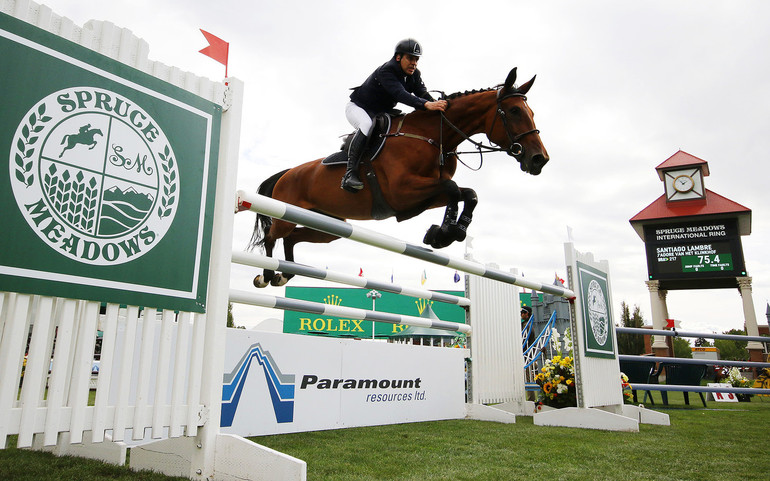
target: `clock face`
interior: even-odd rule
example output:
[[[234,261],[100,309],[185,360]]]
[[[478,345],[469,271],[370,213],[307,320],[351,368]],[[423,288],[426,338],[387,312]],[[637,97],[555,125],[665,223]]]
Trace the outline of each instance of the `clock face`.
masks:
[[[700,199],[705,197],[705,191],[702,178],[702,171],[698,168],[684,168],[686,169],[671,170],[666,172],[664,176],[664,181],[667,201],[687,200],[694,199]]]
[[[695,184],[693,179],[691,176],[683,174],[676,177],[673,184],[674,188],[677,192],[685,193],[690,191],[694,188]]]

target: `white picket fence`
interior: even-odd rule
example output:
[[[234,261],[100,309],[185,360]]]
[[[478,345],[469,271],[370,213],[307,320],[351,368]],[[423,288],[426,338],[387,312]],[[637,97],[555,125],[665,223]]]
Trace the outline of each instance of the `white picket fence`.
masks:
[[[54,13],[49,7],[25,0],[0,1],[0,11],[55,34],[221,105],[223,109],[219,147],[219,156],[206,314],[171,312],[133,306],[121,309],[118,305],[7,292],[0,293],[0,447],[6,447],[10,435],[17,435],[17,446],[50,449],[59,454],[74,454],[124,464],[126,448],[120,441],[128,438],[143,439],[146,434],[161,441],[132,449],[131,467],[198,479],[306,479],[306,463],[219,431],[225,332],[233,225],[233,195],[235,188],[242,107],[243,83],[234,78],[218,83],[148,59],[149,45],[128,31],[107,21],[89,21],[82,27]],[[95,392],[88,389],[98,329],[103,331],[100,368]],[[152,363],[154,352],[159,353],[158,363]],[[29,351],[24,354],[29,335]],[[132,380],[137,387],[132,393]]]

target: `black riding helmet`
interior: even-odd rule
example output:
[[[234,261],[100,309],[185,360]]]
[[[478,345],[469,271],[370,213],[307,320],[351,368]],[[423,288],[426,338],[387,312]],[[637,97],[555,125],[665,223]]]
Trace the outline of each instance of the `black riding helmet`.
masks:
[[[422,47],[415,39],[409,38],[400,41],[396,46],[394,56],[400,54],[409,54],[419,58],[422,54]]]

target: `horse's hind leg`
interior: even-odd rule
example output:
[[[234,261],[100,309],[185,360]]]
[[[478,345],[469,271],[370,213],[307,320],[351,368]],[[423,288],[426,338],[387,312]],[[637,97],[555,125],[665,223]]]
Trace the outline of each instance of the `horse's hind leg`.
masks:
[[[277,219],[269,223],[263,224],[264,231],[262,244],[266,257],[273,257],[273,253],[277,240],[283,238],[286,243],[286,237],[290,236],[296,225]],[[275,283],[275,271],[268,269],[264,269],[263,274],[255,277],[253,281],[254,286],[258,288],[262,288]],[[252,239],[252,246],[260,244]],[[260,218],[258,218],[256,223],[261,223]],[[255,230],[258,228],[255,225]]]
[[[294,261],[294,246],[300,242],[323,243],[327,243],[340,238],[337,236],[321,232],[305,227],[301,227],[294,230],[290,236],[284,238],[284,256],[287,261]],[[277,273],[270,283],[275,286],[281,286],[286,284],[295,274]]]
[[[263,269],[262,275],[258,275],[254,277],[253,281],[253,285],[258,288],[263,288],[273,282],[275,277],[275,271],[268,269]],[[272,257],[276,241],[267,239],[264,244],[265,256]]]

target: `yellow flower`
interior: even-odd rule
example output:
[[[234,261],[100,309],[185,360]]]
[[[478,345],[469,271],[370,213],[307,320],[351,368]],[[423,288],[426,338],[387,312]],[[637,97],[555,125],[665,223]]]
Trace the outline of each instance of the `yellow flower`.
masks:
[[[567,381],[566,379],[566,384],[569,385],[573,384],[574,380],[573,382],[573,379],[568,379]]]
[[[550,382],[548,382],[543,385],[543,389],[546,394],[549,394],[552,389],[552,386]]]

